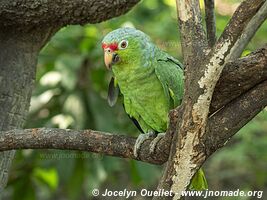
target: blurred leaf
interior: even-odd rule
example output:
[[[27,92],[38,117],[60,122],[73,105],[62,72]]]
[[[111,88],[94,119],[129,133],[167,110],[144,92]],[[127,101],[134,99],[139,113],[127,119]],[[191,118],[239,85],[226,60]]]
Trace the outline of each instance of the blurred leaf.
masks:
[[[84,160],[82,158],[78,157],[75,161],[75,165],[70,178],[68,184],[66,192],[68,195],[68,199],[73,200],[77,199],[81,199],[80,196],[81,198],[83,187],[83,183],[85,176],[84,164]],[[77,155],[80,155],[80,153],[77,153]]]
[[[58,184],[58,178],[57,171],[53,168],[47,169],[39,168],[35,168],[33,174],[37,179],[44,183],[48,186],[53,190],[55,190],[57,188]]]
[[[62,74],[62,78],[61,82],[63,87],[64,87],[68,90],[73,90],[76,85],[77,81],[77,71],[79,68],[83,60],[83,57],[80,55],[71,55],[73,56],[66,55],[62,55],[56,60],[55,64],[55,68]]]

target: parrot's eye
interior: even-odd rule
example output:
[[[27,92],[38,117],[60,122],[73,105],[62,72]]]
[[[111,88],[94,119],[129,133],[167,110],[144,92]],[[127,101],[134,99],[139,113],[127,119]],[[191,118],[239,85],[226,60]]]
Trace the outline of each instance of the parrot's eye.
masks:
[[[122,40],[119,45],[120,50],[121,49],[123,49],[127,48],[128,44],[128,41],[126,40]]]

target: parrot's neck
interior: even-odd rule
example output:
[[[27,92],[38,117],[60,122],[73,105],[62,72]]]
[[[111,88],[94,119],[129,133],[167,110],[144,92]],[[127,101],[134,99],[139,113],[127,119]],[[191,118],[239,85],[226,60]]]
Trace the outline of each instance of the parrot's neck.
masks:
[[[143,85],[142,86],[148,83],[153,79],[157,79],[156,78],[154,71],[154,68],[148,66],[144,67],[129,66],[129,64],[126,66],[114,66],[112,70],[120,88],[122,93],[126,94],[129,90],[135,90],[136,88],[140,88],[140,85]]]

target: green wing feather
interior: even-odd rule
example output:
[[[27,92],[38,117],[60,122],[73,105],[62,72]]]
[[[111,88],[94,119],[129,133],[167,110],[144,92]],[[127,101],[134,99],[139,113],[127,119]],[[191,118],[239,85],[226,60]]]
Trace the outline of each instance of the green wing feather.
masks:
[[[182,100],[183,94],[184,85],[182,64],[177,60],[172,57],[166,55],[161,58],[157,60],[157,64],[155,67],[155,72],[163,87],[165,95],[169,100],[169,104],[170,109],[171,109],[180,105]]]

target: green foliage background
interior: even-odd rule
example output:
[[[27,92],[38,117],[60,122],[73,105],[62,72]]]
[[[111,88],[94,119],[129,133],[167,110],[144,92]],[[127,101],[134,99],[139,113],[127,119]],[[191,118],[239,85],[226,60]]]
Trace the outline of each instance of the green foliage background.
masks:
[[[53,127],[79,129],[92,129],[116,133],[128,133],[137,136],[139,133],[129,120],[120,104],[112,108],[109,107],[106,100],[108,83],[111,75],[104,67],[101,41],[104,35],[110,31],[122,26],[133,26],[147,33],[157,45],[164,49],[172,55],[182,60],[175,5],[173,0],[163,0],[159,1],[145,0],[126,15],[95,25],[75,26],[69,26],[61,29],[51,40],[47,46],[43,48],[39,58],[35,89],[32,98],[30,113],[25,127]],[[121,190],[125,188],[133,190],[138,190],[145,188],[153,190],[156,186],[161,174],[162,167],[130,160],[110,157],[89,153],[70,151],[46,150],[24,150],[17,152],[11,171],[8,185],[4,199],[22,200],[75,199],[93,199],[91,192],[93,188],[99,188],[102,192],[106,188],[113,190]],[[264,190],[267,195],[267,114],[263,111],[239,132],[227,146],[212,156],[204,167],[211,190]],[[222,32],[229,19],[232,9],[238,1],[220,1],[216,11],[218,35]],[[266,42],[267,23],[266,22],[243,54],[248,53]],[[251,199],[237,197],[234,199]]]

